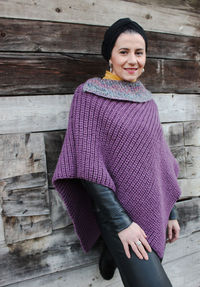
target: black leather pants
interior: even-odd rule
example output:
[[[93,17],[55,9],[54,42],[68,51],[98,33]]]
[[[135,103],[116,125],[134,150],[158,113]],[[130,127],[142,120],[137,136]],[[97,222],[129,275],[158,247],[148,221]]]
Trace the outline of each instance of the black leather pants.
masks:
[[[129,226],[132,221],[130,219],[120,205],[112,191],[106,187],[87,181],[81,180],[93,201],[93,209],[96,216],[99,227],[101,231],[101,235],[119,270],[123,283],[125,287],[172,287],[172,286],[165,272],[161,263],[161,260],[154,251],[148,253],[149,259],[147,260],[138,258],[130,247],[131,258],[129,260],[126,255],[122,244],[118,236],[118,232]]]
[[[129,260],[126,255],[122,244],[119,238],[117,233],[111,229],[104,217],[104,215],[97,211],[96,214],[97,219],[101,232],[102,237],[107,247],[112,255],[119,270],[123,283],[125,287],[172,287],[172,286],[164,270],[160,259],[154,251],[148,252],[149,260],[139,259],[130,248],[131,256]]]

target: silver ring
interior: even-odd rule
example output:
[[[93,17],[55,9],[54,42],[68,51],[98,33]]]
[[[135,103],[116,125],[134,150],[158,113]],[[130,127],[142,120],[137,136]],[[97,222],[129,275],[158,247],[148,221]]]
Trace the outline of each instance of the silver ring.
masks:
[[[134,243],[138,246],[142,245],[141,241],[139,239],[138,241]]]

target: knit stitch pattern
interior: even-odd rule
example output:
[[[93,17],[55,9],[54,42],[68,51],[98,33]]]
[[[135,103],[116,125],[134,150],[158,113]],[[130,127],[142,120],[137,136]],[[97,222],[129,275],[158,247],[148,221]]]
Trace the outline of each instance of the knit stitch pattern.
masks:
[[[90,250],[100,235],[100,231],[93,213],[90,199],[86,191],[79,181],[80,178],[106,186],[114,191],[121,204],[131,219],[139,225],[145,231],[150,246],[155,250],[159,257],[163,257],[165,246],[167,225],[170,212],[181,192],[177,182],[179,168],[176,160],[173,156],[164,138],[156,103],[153,99],[142,102],[127,101],[107,98],[83,90],[83,84],[76,89],[71,106],[68,125],[64,141],[53,178],[53,184],[63,199],[83,248],[86,251]]]
[[[88,80],[87,80],[83,87],[83,91],[86,91],[101,96],[112,99],[125,100],[130,101],[143,102],[148,101],[152,99],[152,95],[144,86],[140,81],[133,82],[117,81],[105,79],[97,78],[92,78]]]

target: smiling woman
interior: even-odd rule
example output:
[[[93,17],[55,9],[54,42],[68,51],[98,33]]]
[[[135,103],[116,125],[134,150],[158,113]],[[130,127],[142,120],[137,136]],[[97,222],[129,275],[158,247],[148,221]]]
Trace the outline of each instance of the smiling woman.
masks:
[[[145,42],[143,38],[139,33],[126,32],[121,34],[118,38],[112,51],[111,57],[109,61],[109,64],[111,68],[112,73],[118,76],[122,80],[126,81],[133,82],[137,80],[144,70],[144,68],[146,61],[146,53]]]
[[[179,169],[178,164],[166,143],[159,117],[157,106],[153,99],[151,94],[138,79],[142,73],[146,62],[147,44],[146,34],[140,25],[128,18],[124,18],[117,21],[106,31],[102,45],[102,55],[109,64],[110,68],[102,79],[97,77],[88,80],[76,89],[72,102],[66,136],[53,178],[53,184],[63,199],[74,224],[82,246],[85,251],[90,250],[100,235],[105,245],[99,261],[99,267],[102,277],[107,280],[112,278],[116,268],[118,268],[125,287],[139,286],[144,287],[172,287],[161,263],[163,258],[166,241],[172,242],[178,239],[180,229],[173,206],[181,193],[177,180]]]

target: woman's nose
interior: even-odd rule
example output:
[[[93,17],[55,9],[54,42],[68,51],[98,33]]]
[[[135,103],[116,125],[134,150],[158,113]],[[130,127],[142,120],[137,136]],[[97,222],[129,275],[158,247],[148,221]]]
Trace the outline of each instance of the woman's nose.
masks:
[[[128,59],[128,63],[131,64],[135,64],[137,62],[136,55],[134,53],[130,53]]]

